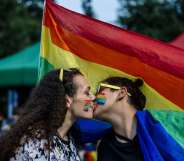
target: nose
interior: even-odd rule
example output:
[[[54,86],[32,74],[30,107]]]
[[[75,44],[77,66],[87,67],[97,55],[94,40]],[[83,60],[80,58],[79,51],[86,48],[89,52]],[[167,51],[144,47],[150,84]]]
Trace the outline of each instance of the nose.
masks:
[[[91,100],[95,100],[95,98],[96,98],[94,94],[91,94]]]

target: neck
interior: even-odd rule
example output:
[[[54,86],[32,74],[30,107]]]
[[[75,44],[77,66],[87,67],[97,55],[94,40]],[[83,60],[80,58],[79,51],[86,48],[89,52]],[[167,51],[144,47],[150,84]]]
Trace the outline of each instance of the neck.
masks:
[[[59,127],[57,131],[59,135],[62,139],[67,140],[67,135],[70,128],[67,124],[64,123],[61,127]]]
[[[62,139],[67,140],[67,136],[68,132],[73,124],[75,120],[75,117],[73,116],[72,115],[69,111],[67,111],[64,122],[63,122],[62,126],[60,126],[57,130],[57,131],[59,135]]]
[[[136,134],[137,122],[135,115],[137,110],[132,106],[130,105],[125,105],[127,106],[116,107],[114,108],[114,112],[111,112],[110,116],[109,114],[109,120],[112,124],[114,130],[117,134],[121,135],[130,139],[132,139],[134,138]]]

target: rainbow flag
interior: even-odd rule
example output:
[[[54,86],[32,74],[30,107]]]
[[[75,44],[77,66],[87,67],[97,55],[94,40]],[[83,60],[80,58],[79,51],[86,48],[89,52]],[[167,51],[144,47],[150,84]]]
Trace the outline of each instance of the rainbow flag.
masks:
[[[184,110],[184,50],[180,49],[159,41],[116,27],[112,25],[95,20],[66,9],[54,3],[50,0],[47,0],[45,6],[42,29],[41,42],[41,52],[40,50],[41,62],[40,75],[42,76],[51,69],[60,67],[64,68],[75,67],[79,68],[88,78],[94,89],[99,81],[109,76],[124,76],[133,79],[138,77],[144,79],[145,84],[142,90],[147,98],[147,103],[145,107],[157,109],[168,109],[180,111]]]
[[[144,81],[144,86],[141,88],[147,99],[146,107],[153,118],[158,121],[171,137],[183,148],[184,148],[184,76],[184,50],[173,46],[130,31],[93,19],[87,17],[64,8],[56,4],[50,0],[46,0],[43,18],[41,39],[40,60],[40,78],[46,73],[52,69],[57,68],[65,68],[76,67],[80,69],[89,80],[93,90],[95,91],[98,82],[110,76],[121,76],[129,78],[133,80],[137,78],[142,78]]]

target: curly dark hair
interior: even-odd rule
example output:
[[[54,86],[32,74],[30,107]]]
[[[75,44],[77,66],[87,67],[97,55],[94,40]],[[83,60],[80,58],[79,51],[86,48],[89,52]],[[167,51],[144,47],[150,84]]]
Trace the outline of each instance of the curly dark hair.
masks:
[[[11,128],[12,129],[0,138],[0,161],[6,161],[13,157],[16,149],[20,144],[21,138],[24,136],[31,138],[34,138],[38,130],[44,130],[43,137],[49,142],[49,137],[54,133],[56,133],[57,129],[61,126],[64,120],[67,109],[66,104],[65,95],[73,96],[77,90],[77,86],[74,84],[73,79],[76,75],[82,75],[80,71],[74,68],[67,69],[69,70],[64,70],[63,75],[63,81],[59,80],[60,69],[54,70],[48,73],[39,83],[35,88],[32,93],[21,113],[17,123]]]

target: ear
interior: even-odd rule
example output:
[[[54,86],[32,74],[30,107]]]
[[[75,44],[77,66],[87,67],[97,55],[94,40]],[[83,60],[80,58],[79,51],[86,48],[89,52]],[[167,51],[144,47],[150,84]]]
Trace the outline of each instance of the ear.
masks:
[[[120,100],[124,98],[127,94],[127,88],[126,87],[122,87],[119,91],[118,96],[118,100]]]
[[[69,108],[70,108],[73,101],[73,98],[67,95],[65,96],[66,102],[66,107]]]

